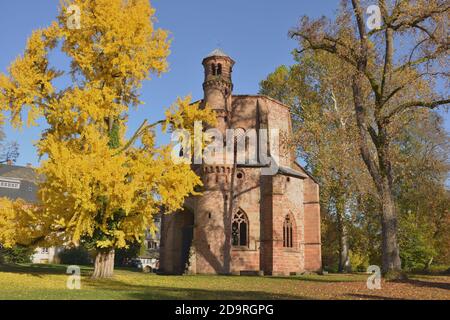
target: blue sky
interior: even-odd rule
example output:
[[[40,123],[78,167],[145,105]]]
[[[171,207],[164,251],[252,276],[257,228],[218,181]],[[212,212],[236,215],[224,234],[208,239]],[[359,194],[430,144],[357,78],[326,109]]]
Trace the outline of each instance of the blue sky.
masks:
[[[130,132],[134,131],[145,117],[153,121],[161,119],[165,108],[171,105],[177,97],[192,94],[194,100],[202,98],[202,89],[203,73],[201,62],[202,58],[215,48],[219,46],[236,61],[233,77],[235,93],[246,94],[253,94],[258,92],[258,83],[279,65],[293,63],[291,52],[297,44],[287,36],[288,30],[297,25],[299,18],[303,15],[314,17],[325,15],[332,15],[337,8],[339,0],[310,1],[306,0],[229,0],[225,1],[211,0],[152,0],[152,5],[156,8],[157,26],[170,31],[173,42],[171,49],[172,53],[169,58],[170,70],[159,78],[155,78],[145,83],[142,89],[142,100],[146,103],[130,114]],[[15,0],[13,1],[0,1],[0,72],[6,72],[8,65],[23,51],[26,40],[33,29],[47,26],[56,16],[59,0]],[[9,140],[19,141],[21,154],[17,164],[22,165],[29,163],[37,166],[38,160],[33,142],[39,139],[43,126],[16,130],[6,125],[5,132]],[[450,129],[450,119],[446,113],[446,129]],[[61,57],[55,57],[62,63]]]

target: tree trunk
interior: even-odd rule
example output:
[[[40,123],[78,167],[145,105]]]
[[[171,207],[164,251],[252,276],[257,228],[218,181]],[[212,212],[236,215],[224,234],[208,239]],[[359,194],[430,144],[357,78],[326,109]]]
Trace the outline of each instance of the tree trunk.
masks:
[[[398,228],[396,207],[392,188],[393,182],[389,148],[390,141],[388,138],[387,128],[380,123],[378,124],[377,151],[379,162],[379,173],[381,176],[379,180],[378,192],[380,195],[382,210],[382,217],[381,221],[382,227],[382,272],[389,277],[398,278],[401,274],[401,263],[397,235]]]
[[[339,259],[338,272],[341,273],[347,272],[351,272],[351,268],[349,256],[348,238],[347,229],[344,219],[344,214],[342,210],[338,209],[337,211],[338,229],[340,245],[339,246]]]
[[[389,156],[389,142],[387,138],[386,128],[380,123],[377,123],[378,127],[378,135],[371,126],[366,123],[362,85],[363,81],[361,73],[355,75],[352,83],[356,118],[359,131],[359,138],[360,152],[363,160],[375,184],[382,208],[381,216],[382,232],[382,268],[383,274],[391,273],[394,274],[401,271],[401,263],[397,238],[397,217],[394,199],[392,192],[392,171]],[[376,147],[376,158],[369,147],[369,138]]]
[[[114,261],[115,253],[114,249],[110,248],[105,250],[98,250],[96,256],[95,263],[94,272],[92,276],[93,279],[98,279],[109,278],[113,277],[114,267]]]
[[[397,217],[395,205],[390,187],[388,182],[384,180],[382,194],[380,198],[382,206],[382,216],[381,220],[382,230],[382,270],[384,274],[401,272],[401,263],[398,244],[397,233]]]

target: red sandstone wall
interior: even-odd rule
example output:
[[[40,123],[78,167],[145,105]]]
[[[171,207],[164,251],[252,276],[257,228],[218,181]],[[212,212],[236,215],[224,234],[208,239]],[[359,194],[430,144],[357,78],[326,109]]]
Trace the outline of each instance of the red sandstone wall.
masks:
[[[272,202],[273,204],[272,187],[272,176],[261,176],[262,188],[262,194],[261,221],[261,253],[260,257],[261,263],[261,268],[264,272],[268,274],[272,274],[273,270],[273,209]]]
[[[254,97],[248,96],[240,96],[236,97],[233,97],[232,106],[233,104],[233,112],[234,116],[231,120],[231,127],[236,128],[242,128],[246,130],[256,128],[257,124],[257,101]]]
[[[280,143],[279,150],[280,164],[284,166],[290,166],[293,161],[292,154],[288,148],[283,144],[283,137],[287,134],[291,134],[291,118],[290,111],[287,107],[267,98],[261,98],[258,100],[261,105],[265,105],[268,111],[268,129],[275,128],[279,129],[279,145]]]
[[[225,213],[224,202],[224,196],[220,190],[211,190],[205,192],[198,200],[197,209],[195,213],[194,243],[196,250],[196,272],[201,274],[216,273],[224,273],[224,248],[225,238],[223,217]]]
[[[192,271],[198,273],[221,273],[264,270],[267,274],[280,274],[287,275],[292,272],[313,271],[320,270],[321,266],[319,191],[316,183],[310,178],[303,180],[291,177],[289,183],[286,176],[281,175],[260,177],[260,169],[251,168],[239,169],[245,174],[242,181],[236,180],[234,212],[241,208],[249,217],[249,248],[231,248],[224,247],[226,232],[230,232],[230,226],[225,224],[224,217],[227,213],[228,202],[225,198],[230,193],[222,191],[230,181],[226,169],[223,174],[220,165],[217,174],[215,165],[213,171],[203,172],[204,180],[207,190],[204,194],[196,199],[194,208],[195,214],[194,241],[195,253]],[[232,121],[233,127],[248,129],[259,125],[256,120],[267,121],[269,126],[289,132],[291,128],[289,109],[267,98],[256,96],[233,96],[233,106],[236,112]],[[167,270],[174,270],[182,266],[177,266],[181,248],[180,229],[186,222],[175,216],[163,221],[164,234],[161,245],[161,266]],[[283,221],[289,212],[295,220],[294,248],[283,248]],[[282,149],[281,165],[291,165],[293,157]],[[296,170],[303,170],[299,166]]]
[[[235,212],[240,209],[246,213],[249,220],[249,242],[248,247],[242,248],[232,248],[231,273],[237,273],[241,271],[253,271],[257,272],[261,269],[260,262],[260,240],[261,228],[260,205],[261,194],[260,193],[260,177],[258,169],[246,168],[238,168],[238,172],[240,172],[244,175],[242,179],[235,179],[235,184],[234,193],[236,197],[234,208]]]
[[[320,221],[319,187],[313,180],[307,179],[305,183],[305,201],[304,205],[305,211],[305,270],[310,271],[319,271],[321,268],[321,244]]]
[[[217,187],[208,184],[212,189],[207,190],[198,200],[195,217],[196,217],[194,236],[196,251],[196,273],[237,273],[241,271],[260,271],[260,265],[260,213],[260,190],[259,173],[257,169],[247,168],[238,168],[237,172],[244,174],[242,179],[235,178],[234,185],[234,192],[235,200],[233,206],[233,213],[240,209],[246,213],[249,222],[248,247],[233,248],[224,246],[226,241],[231,241],[231,235],[227,240],[225,233],[231,231],[231,226],[225,224],[224,217],[229,215],[229,200],[231,196],[229,189]],[[209,179],[215,180],[214,174],[208,173]],[[228,181],[232,181],[229,176]]]
[[[273,262],[272,274],[288,275],[291,273],[298,273],[303,271],[303,258],[302,237],[303,233],[302,228],[303,224],[302,217],[302,204],[303,200],[302,193],[302,180],[296,178],[279,175],[273,176],[273,221]],[[283,227],[286,215],[289,214],[294,221],[293,232],[294,230],[293,243],[293,247],[289,248],[283,247]]]

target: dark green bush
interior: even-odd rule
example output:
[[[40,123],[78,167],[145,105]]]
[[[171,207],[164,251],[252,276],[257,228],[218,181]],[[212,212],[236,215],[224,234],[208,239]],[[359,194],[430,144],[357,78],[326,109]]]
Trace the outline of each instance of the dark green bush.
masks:
[[[12,248],[6,248],[0,247],[0,263],[8,264],[25,263],[30,263],[32,255],[33,255],[34,249],[29,247],[21,246],[17,245],[19,246],[15,246]]]
[[[400,248],[400,255],[402,262],[402,268],[407,271],[421,270],[426,269],[427,265],[432,261],[432,258],[437,256],[436,250],[433,244],[432,234],[433,234],[432,230],[429,224],[424,223],[418,220],[417,216],[412,213],[408,213],[400,216],[399,242]]]
[[[62,264],[71,265],[88,265],[92,263],[91,260],[88,250],[82,247],[78,247],[74,248],[68,248],[61,252],[59,254],[60,263]]]
[[[127,266],[127,263],[133,259],[134,259],[145,253],[145,251],[143,247],[143,244],[138,242],[131,242],[133,243],[129,243],[129,247],[128,248],[116,249],[115,252],[115,265],[118,266]]]

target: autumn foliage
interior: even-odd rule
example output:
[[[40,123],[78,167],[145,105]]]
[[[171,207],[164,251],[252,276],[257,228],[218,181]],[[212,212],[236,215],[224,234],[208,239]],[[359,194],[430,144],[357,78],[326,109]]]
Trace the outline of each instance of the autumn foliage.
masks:
[[[77,0],[64,2],[56,21],[46,28],[33,31],[24,51],[9,67],[9,74],[0,74],[0,110],[11,112],[11,123],[20,128],[24,122],[32,126],[38,118],[43,117],[49,126],[37,144],[39,155],[44,159],[39,169],[39,203],[33,208],[20,201],[12,202],[0,199],[0,242],[8,246],[18,243],[29,244],[79,243],[84,240],[92,242],[100,252],[126,247],[129,242],[139,240],[146,229],[153,229],[153,215],[163,208],[167,213],[180,209],[185,197],[194,193],[194,187],[202,183],[187,163],[174,164],[171,160],[171,146],[155,146],[154,125],[144,123],[129,142],[125,137],[129,109],[143,104],[139,97],[142,81],[167,71],[170,41],[166,31],[154,28],[154,11],[147,0],[102,0],[88,1]],[[167,130],[184,127],[190,128],[194,120],[213,123],[214,116],[210,111],[200,110],[197,105],[191,105],[189,97],[177,101],[167,114],[167,119],[159,122]],[[59,70],[51,65],[50,54],[59,49],[71,60],[70,70]],[[69,5],[76,5],[80,10],[80,28],[69,28],[67,22]],[[55,80],[62,77],[71,79],[64,88],[56,87]]]

